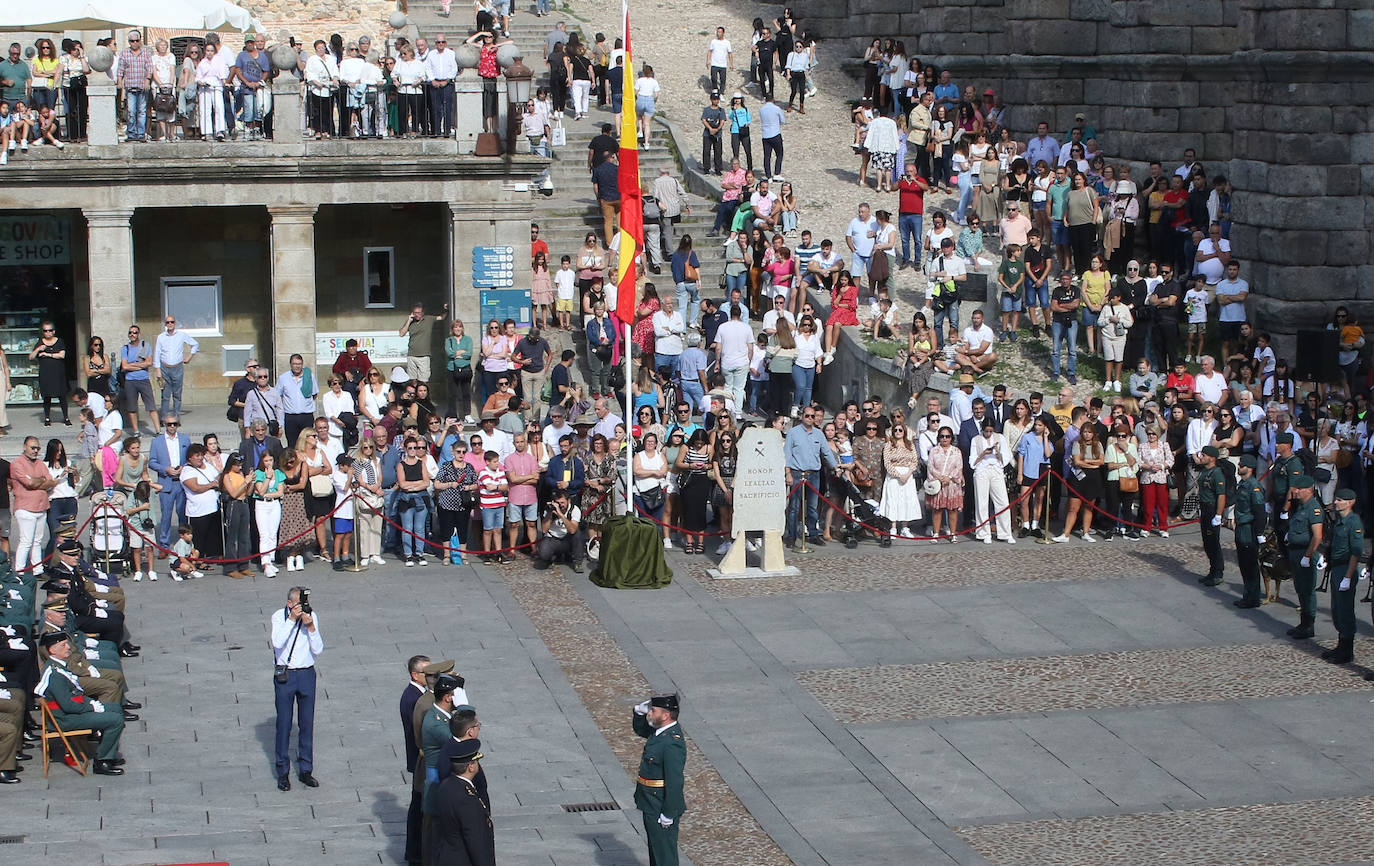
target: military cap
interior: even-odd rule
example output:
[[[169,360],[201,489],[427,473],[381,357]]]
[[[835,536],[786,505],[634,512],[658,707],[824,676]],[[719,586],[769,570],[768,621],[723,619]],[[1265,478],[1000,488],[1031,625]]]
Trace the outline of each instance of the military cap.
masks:
[[[67,611],[67,601],[65,596],[49,598],[45,601],[42,606],[44,610],[50,610]]]
[[[651,706],[675,712],[679,710],[679,695],[675,694],[654,695],[650,700]]]
[[[1219,449],[1212,445],[1208,445],[1201,448],[1201,453],[1205,456],[1211,457],[1215,459],[1220,457]]]
[[[424,667],[421,671],[428,676],[436,676],[443,673],[450,673],[454,668],[455,664],[455,660],[441,660],[443,661],[432,662]]]
[[[69,539],[73,538],[76,534],[77,524],[75,515],[65,515],[59,519],[59,523],[57,529],[57,535]]]
[[[1254,470],[1258,468],[1258,461],[1255,455],[1249,454],[1245,454],[1240,457],[1239,461],[1239,465],[1248,467]]]
[[[46,592],[65,595],[69,592],[69,588],[64,578],[54,575],[38,587]]]
[[[39,640],[40,645],[45,648],[49,648],[58,643],[69,640],[68,636],[65,632],[57,631],[55,632],[49,632],[42,635]]]
[[[1355,491],[1349,488],[1341,488],[1335,492],[1335,499],[1340,500],[1355,500],[1357,497]]]
[[[1311,476],[1305,475],[1298,475],[1291,483],[1291,487],[1295,489],[1313,488],[1315,485],[1315,481]]]
[[[1281,444],[1294,445],[1294,437],[1293,433],[1289,431],[1285,431],[1278,434],[1275,440],[1276,444]]]
[[[83,551],[82,544],[74,539],[66,539],[56,546],[58,551],[65,554],[78,555]]]
[[[463,679],[448,673],[442,673],[437,678],[434,687],[434,691],[438,694],[439,692],[450,693],[457,689],[462,687]]]
[[[456,742],[456,749],[450,758],[452,762],[465,764],[483,758],[480,739],[475,738]]]

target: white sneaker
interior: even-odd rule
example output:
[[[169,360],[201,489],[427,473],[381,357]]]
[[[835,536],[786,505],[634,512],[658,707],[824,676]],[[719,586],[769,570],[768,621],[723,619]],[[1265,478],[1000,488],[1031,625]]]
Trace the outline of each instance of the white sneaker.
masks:
[[[1118,393],[1122,391],[1122,383],[1118,380],[1113,382],[1113,390]]]
[[[1016,544],[1016,539],[1014,535],[1009,535],[1003,540],[1008,544]]]
[[[63,150],[65,145],[62,141],[56,141],[54,143],[58,150]]]
[[[663,542],[665,550],[673,549],[673,545],[671,539],[665,538]]]
[[[1160,530],[1157,535],[1162,538],[1168,538],[1170,533],[1166,530]]]
[[[476,419],[471,414],[465,416],[464,423],[468,425],[472,425],[476,423]]]
[[[133,577],[133,582],[140,582],[143,578],[142,572],[134,572]]]
[[[728,553],[732,546],[732,542],[728,540],[724,541],[717,547],[716,552],[719,555],[724,555]]]
[[[902,527],[899,532],[899,535],[904,538],[913,539],[915,538],[914,532],[908,527]]]
[[[152,582],[156,582],[158,579],[158,574],[154,571],[151,570],[147,572],[148,579]]]
[[[176,582],[182,582],[184,579],[179,572],[174,571],[171,575],[172,579]]]
[[[1089,532],[1085,532],[1082,537],[1085,542],[1092,543],[1097,543],[1097,539]]]
[[[1070,541],[1070,537],[1066,534],[1062,534],[1055,537],[1051,540],[1056,543],[1066,543]]]
[[[0,166],[7,165],[8,163],[8,158],[9,154],[8,150],[0,151]]]
[[[991,536],[987,536],[982,539],[983,543],[988,544],[993,544],[993,540]]]
[[[279,572],[279,570],[274,564],[270,563],[264,568],[264,575],[268,578],[275,578]]]
[[[305,565],[305,561],[303,555],[295,555],[296,571],[303,571]]]
[[[204,577],[204,573],[198,570],[194,570],[189,574],[193,578],[199,579]]]
[[[833,362],[834,356],[834,350],[830,348],[825,354],[823,359],[824,363],[829,364]]]
[[[424,556],[416,556],[416,565],[422,567],[427,567],[428,563]]]
[[[29,148],[29,145],[27,141],[22,141],[20,145],[20,150],[23,152],[28,152]]]
[[[381,565],[385,565],[386,561],[379,555],[372,555],[369,559],[370,564]]]

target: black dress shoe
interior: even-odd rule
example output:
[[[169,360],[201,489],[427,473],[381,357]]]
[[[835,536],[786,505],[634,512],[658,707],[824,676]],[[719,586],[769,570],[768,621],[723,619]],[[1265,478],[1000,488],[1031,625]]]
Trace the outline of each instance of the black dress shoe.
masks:
[[[37,732],[30,730],[25,730],[23,737],[24,743],[36,743],[40,741],[41,737]]]
[[[126,763],[126,759],[122,758],[116,758],[112,759],[107,759],[107,763],[113,766],[122,766]]]
[[[277,786],[280,791],[288,791],[291,789],[291,785],[289,775],[284,773],[279,776],[277,782]]]
[[[121,645],[122,648],[125,648],[136,652],[141,650],[141,645],[134,644],[129,641],[124,641]]]
[[[826,543],[821,536],[808,536],[807,543],[817,547],[823,547]]]
[[[316,778],[309,772],[300,772],[298,776],[299,781],[307,786],[312,788],[319,787],[320,784]]]
[[[18,751],[15,756],[17,761],[27,761],[32,760],[33,756],[27,753],[28,752]]]
[[[17,784],[22,781],[14,771],[0,771],[0,784]]]
[[[138,721],[141,717],[137,714],[126,710],[123,713],[123,717],[126,722]]]
[[[1261,602],[1257,600],[1238,599],[1233,602],[1233,605],[1242,609],[1253,609],[1261,606]]]
[[[112,764],[110,761],[102,760],[97,760],[94,765],[93,772],[99,775],[105,775],[116,776],[123,775],[125,771],[121,768]]]
[[[133,701],[126,700],[123,705],[125,709],[130,710],[137,710],[142,708],[143,706],[141,703]]]
[[[127,649],[121,646],[118,652],[120,657],[127,658],[138,657],[140,654],[136,651]]]

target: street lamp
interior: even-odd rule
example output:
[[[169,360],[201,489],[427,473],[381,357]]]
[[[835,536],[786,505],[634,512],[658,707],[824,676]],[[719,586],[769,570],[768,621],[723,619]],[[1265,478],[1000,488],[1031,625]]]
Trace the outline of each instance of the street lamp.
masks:
[[[523,64],[521,56],[517,55],[504,71],[507,84],[508,105],[507,130],[507,152],[513,155],[516,151],[516,145],[521,128],[525,105],[530,97],[533,72]]]

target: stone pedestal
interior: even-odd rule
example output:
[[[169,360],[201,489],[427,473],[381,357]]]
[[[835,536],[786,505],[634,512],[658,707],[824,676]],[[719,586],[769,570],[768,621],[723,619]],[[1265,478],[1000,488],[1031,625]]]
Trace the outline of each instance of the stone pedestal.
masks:
[[[790,576],[801,573],[797,567],[786,565],[781,533],[770,531],[764,533],[761,567],[748,566],[748,554],[745,533],[736,533],[731,548],[717,569],[709,569],[708,574],[714,579],[739,579]]]
[[[316,300],[314,222],[316,206],[303,204],[270,207],[271,280],[273,344],[271,353],[259,350],[258,355],[261,360],[271,359],[273,378],[287,369],[290,355],[297,352],[302,355],[308,369],[315,366]]]
[[[474,152],[477,136],[484,131],[482,96],[483,86],[481,78],[466,69],[455,81],[455,126],[459,155],[470,155]],[[505,79],[498,79],[498,118],[495,130],[502,139],[504,145],[504,133],[507,113]]]
[[[302,133],[302,92],[300,83],[292,74],[284,73],[272,82],[273,116],[273,141],[291,143],[300,141]]]
[[[89,114],[87,134],[87,143],[91,146],[114,146],[119,143],[118,133],[117,90],[115,83],[103,73],[94,72],[89,77],[88,92],[88,108]]]
[[[116,346],[126,341],[123,336],[128,325],[135,321],[134,296],[134,262],[131,220],[134,210],[130,209],[83,210],[88,226],[89,288],[89,307],[90,333],[102,336],[108,346]],[[145,319],[162,314],[160,310],[145,314]]]

